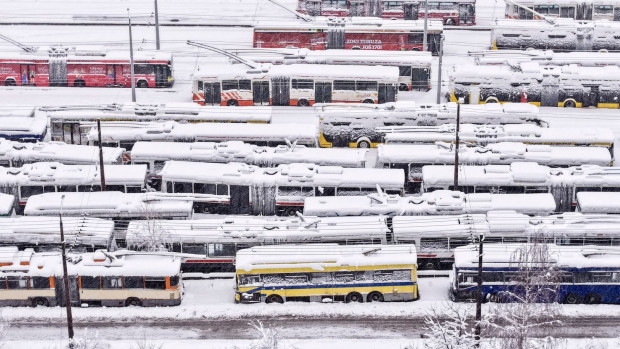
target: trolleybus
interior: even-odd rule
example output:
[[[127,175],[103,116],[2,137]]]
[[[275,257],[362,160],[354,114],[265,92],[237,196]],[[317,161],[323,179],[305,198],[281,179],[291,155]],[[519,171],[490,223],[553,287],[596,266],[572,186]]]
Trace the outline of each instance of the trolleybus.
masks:
[[[500,50],[470,51],[469,55],[474,57],[476,65],[506,65],[517,66],[523,62],[535,62],[542,66],[547,65],[560,66],[574,64],[580,66],[591,67],[608,66],[606,65],[620,66],[620,53],[616,52],[599,51],[595,52],[555,52],[551,50],[538,50],[533,49],[529,50]]]
[[[541,19],[540,16],[534,15],[532,11],[527,11],[524,7],[528,8],[546,17],[551,17],[570,18],[580,20],[594,20],[605,19],[615,21],[620,21],[620,4],[612,0],[520,0],[519,3],[523,7],[507,3],[506,6],[505,17],[511,19],[524,19],[528,20],[535,19]]]
[[[4,139],[0,139],[0,166],[11,167],[19,167],[25,164],[37,162],[58,162],[69,165],[99,164],[99,148],[89,146],[67,144],[63,142],[50,142],[28,143],[17,142]],[[103,147],[102,152],[104,164],[122,164],[122,159],[123,149],[117,148]]]
[[[29,107],[14,106],[12,107],[0,107],[0,138],[22,142],[33,142],[42,141],[45,137],[47,133],[47,119],[44,114],[36,112],[35,108]]]

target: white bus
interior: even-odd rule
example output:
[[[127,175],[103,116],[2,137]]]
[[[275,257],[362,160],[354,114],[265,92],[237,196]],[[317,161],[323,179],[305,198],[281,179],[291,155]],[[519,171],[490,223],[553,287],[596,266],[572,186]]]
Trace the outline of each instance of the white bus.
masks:
[[[86,144],[86,131],[100,120],[104,122],[116,121],[129,122],[135,122],[172,121],[190,123],[213,122],[224,122],[243,123],[247,122],[270,123],[272,115],[272,109],[268,107],[255,107],[241,112],[227,108],[209,106],[205,107],[190,103],[147,104],[126,103],[122,104],[83,106],[75,105],[41,108],[43,115],[47,114],[50,125],[52,141],[60,141],[70,144]]]
[[[547,215],[555,212],[556,205],[553,196],[547,193],[541,194],[469,194],[453,191],[438,190],[430,193],[425,193],[418,196],[406,196],[390,195],[382,193],[370,194],[353,198],[333,196],[315,197],[306,197],[304,204],[304,215],[326,217],[337,216],[369,216],[374,215],[399,216],[442,215],[482,213],[498,210],[511,210],[530,215]]]
[[[0,270],[2,274],[0,278],[0,306],[66,306],[64,294],[70,292],[71,306],[166,306],[179,305],[182,299],[183,289],[180,271],[181,258],[171,255],[149,253],[151,254],[124,251],[120,252],[107,252],[100,250],[94,252],[68,256],[67,268],[70,290],[64,289],[62,265],[60,253],[36,253],[31,249],[20,251],[15,247],[1,247]]]
[[[19,202],[18,211],[21,212],[30,196],[53,192],[94,192],[101,191],[101,175],[99,166],[93,165],[68,165],[52,162],[41,162],[32,164],[27,164],[19,168],[10,168],[0,167],[0,192],[17,196]],[[109,165],[104,167],[106,190],[128,193],[139,193],[146,190],[146,182],[147,168],[143,165]]]
[[[513,194],[530,193],[552,193],[555,199],[557,212],[565,212],[574,210],[577,204],[576,194],[582,191],[597,192],[620,191],[620,172],[617,168],[611,167],[606,168],[594,165],[584,165],[576,167],[562,168],[551,168],[534,163],[520,162],[514,162],[510,165],[459,166],[459,187],[454,189],[454,166],[449,165],[437,166],[424,166],[422,172],[423,179],[422,186],[422,192],[430,192],[436,190],[458,190],[467,193],[509,193]]]
[[[318,66],[305,64],[293,64],[291,65],[265,65],[263,69],[253,70],[241,65],[209,65],[193,75],[193,101],[201,105],[243,106],[260,105],[287,106],[308,106],[317,103],[342,102],[371,103],[375,104],[396,101],[399,75],[399,68],[393,66],[329,65]]]
[[[362,148],[375,147],[383,141],[384,133],[376,129],[381,127],[402,126],[417,126],[442,125],[448,123],[456,123],[457,103],[433,104],[422,104],[411,102],[396,102],[377,106],[360,104],[321,104],[315,108],[320,119],[320,147],[355,147]],[[546,122],[539,117],[539,111],[536,106],[515,104],[495,105],[461,105],[460,123],[485,124],[520,124],[529,123],[542,126],[547,126]]]
[[[126,236],[128,249],[141,250],[145,244],[145,236],[149,236],[153,225],[166,232],[162,239],[169,251],[187,254],[196,256],[183,258],[183,272],[193,271],[208,272],[234,272],[235,253],[241,249],[259,245],[302,243],[376,244],[387,244],[386,237],[389,231],[385,217],[351,217],[341,218],[289,217],[285,218],[236,216],[220,217],[214,218],[178,221],[163,220],[143,221],[133,221],[129,223]]]
[[[604,166],[612,166],[613,162],[609,150],[603,147],[578,147],[539,145],[516,142],[500,142],[498,143],[491,143],[484,146],[466,144],[459,146],[459,163],[469,165],[508,165],[515,161],[530,162],[535,162],[541,165],[556,167],[578,166],[584,164]],[[428,165],[453,165],[455,160],[454,143],[437,142],[433,144],[380,144],[377,149],[377,167],[390,168],[401,168],[405,170],[407,181],[407,192],[418,192],[422,181],[422,167]]]
[[[536,62],[523,62],[513,67],[509,66],[486,66],[482,69],[479,65],[455,66],[450,75],[450,101],[456,101],[460,98],[464,98],[465,102],[470,104],[487,103],[529,103],[542,106],[564,107],[569,108],[592,107],[617,109],[620,104],[620,66],[586,67],[576,65],[556,66],[541,66]]]
[[[357,196],[376,191],[377,185],[390,194],[402,194],[404,184],[404,171],[399,169],[349,168],[337,166],[319,166],[314,164],[300,163],[287,164],[272,168],[265,168],[239,163],[230,163],[224,164],[175,161],[167,161],[160,173],[162,181],[161,191],[167,193],[184,193],[230,195],[230,203],[204,204],[202,210],[208,212],[244,214],[248,213],[267,215],[279,214],[294,215],[303,208],[305,198],[311,196]]]
[[[58,162],[69,165],[99,164],[100,160],[98,147],[94,147],[79,145],[67,144],[63,142],[50,142],[28,143],[17,142],[4,139],[0,139],[0,166],[11,167],[19,167],[25,164],[39,162]],[[103,160],[104,164],[122,164],[122,159],[123,149],[117,148],[103,147]]]
[[[620,29],[620,22],[611,22],[606,20],[590,21],[583,21],[565,18],[557,18],[551,22],[540,20],[523,21],[517,20],[496,20],[491,31],[491,49],[549,49],[561,51],[597,51],[601,50],[616,51],[620,49],[620,37],[617,33]]]
[[[594,192],[585,191],[581,191],[576,194],[577,207],[576,205],[576,211],[587,214],[620,214],[620,192],[602,192],[598,191]]]
[[[570,65],[574,64],[580,66],[589,67],[596,66],[596,67],[609,65],[616,66],[620,66],[620,53],[603,51],[597,52],[555,52],[551,50],[533,50],[498,50],[476,51],[470,51],[469,55],[474,57],[475,63],[479,65],[509,65],[516,66],[523,62],[535,62],[542,66],[545,65],[553,65],[557,66]]]
[[[338,49],[322,51],[292,48],[284,48],[280,49],[258,49],[232,50],[241,57],[258,63],[285,64],[358,65],[374,66],[378,65],[387,66],[395,66],[399,68],[399,74],[398,87],[399,91],[420,90],[431,90],[431,75],[432,53],[425,51],[385,51],[363,50],[338,50]],[[231,60],[232,64],[238,61]]]
[[[620,5],[617,1],[611,0],[520,0],[519,4],[547,17],[551,17],[569,18],[579,20],[598,20],[603,19],[615,21],[620,21]],[[511,19],[523,19],[527,20],[536,19],[541,19],[540,16],[535,15],[530,11],[516,5],[506,3],[505,17]]]

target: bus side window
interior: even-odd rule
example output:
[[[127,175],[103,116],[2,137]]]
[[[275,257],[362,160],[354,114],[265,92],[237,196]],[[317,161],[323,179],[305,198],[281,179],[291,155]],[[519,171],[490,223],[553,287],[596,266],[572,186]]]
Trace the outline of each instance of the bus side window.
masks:
[[[254,275],[250,274],[248,275],[240,275],[239,282],[241,285],[254,284],[259,283],[260,281],[260,275]]]
[[[192,183],[184,182],[174,182],[174,193],[193,193],[193,188]]]
[[[235,256],[235,244],[209,244],[208,247],[208,255],[211,257],[230,257]]]
[[[336,195],[335,190],[336,192],[335,187],[316,187],[315,190],[315,196],[334,196]]]
[[[124,148],[127,152],[131,151],[135,143],[134,141],[122,141],[118,144],[120,144],[120,148]]]
[[[86,276],[82,276],[80,277],[81,281],[81,288],[84,289],[100,289],[101,284],[100,283],[100,277]]]
[[[251,80],[239,80],[239,85],[238,89],[240,90],[244,90],[249,91],[252,89],[251,86]]]
[[[33,289],[49,289],[50,287],[50,279],[47,277],[30,277],[30,288]]]
[[[106,276],[102,278],[102,288],[105,289],[117,289],[122,288],[122,284],[121,277],[113,276]]]
[[[225,184],[218,184],[216,187],[216,194],[219,195],[229,195],[229,186]]]
[[[357,81],[356,84],[356,91],[377,91],[378,87],[378,83],[375,81]]]
[[[435,249],[448,250],[448,238],[421,238],[420,241],[420,249]]]
[[[201,194],[216,194],[216,186],[215,184],[201,183],[194,183],[194,193]]]
[[[28,288],[27,277],[22,277],[11,276],[7,277],[7,285],[8,289],[26,289]]]
[[[336,90],[345,90],[354,91],[355,89],[355,81],[341,80],[335,80],[333,84],[333,89]]]
[[[166,282],[165,278],[161,277],[145,277],[145,281],[144,282],[145,288],[150,289],[165,289],[166,287]]]
[[[207,252],[207,250],[206,245],[202,244],[195,244],[197,245],[189,244],[183,244],[182,247],[182,251],[183,253],[194,254],[202,255],[206,256]]]
[[[125,191],[125,187],[122,185],[107,185],[106,187],[106,191],[118,191],[123,192]]]
[[[33,195],[43,194],[43,186],[21,186],[20,189],[20,193],[21,193],[20,197],[24,199],[28,198]]]
[[[143,277],[133,276],[123,277],[123,287],[126,289],[140,289],[144,288],[144,279]]]
[[[139,186],[126,186],[126,193],[140,193],[142,192],[142,188]]]
[[[204,85],[203,81],[198,81],[197,84],[197,90],[201,92],[204,90]]]
[[[412,73],[412,67],[410,66],[399,66],[399,76],[405,76],[410,77]]]
[[[179,285],[180,281],[180,277],[177,275],[170,277],[170,285],[171,287],[175,287]]]

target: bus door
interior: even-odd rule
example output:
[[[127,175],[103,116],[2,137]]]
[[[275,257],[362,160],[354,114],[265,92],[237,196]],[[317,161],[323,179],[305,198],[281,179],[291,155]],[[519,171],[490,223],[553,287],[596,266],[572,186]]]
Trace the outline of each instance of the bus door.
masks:
[[[419,18],[419,4],[417,3],[405,3],[404,6],[404,19],[407,20],[418,20]]]
[[[68,276],[70,298],[72,307],[81,305],[80,296],[78,285],[78,276]],[[64,285],[62,277],[54,277],[54,287],[56,291],[55,296],[58,306],[66,306]]]
[[[522,19],[529,20],[533,19],[533,13],[529,11],[527,11],[521,7],[519,7],[518,14],[518,19]]]
[[[616,7],[614,7],[614,14],[613,21],[620,21],[620,6]]]
[[[472,4],[459,4],[459,24],[473,24],[474,12],[474,8]]]
[[[571,18],[575,19],[576,11],[574,6],[561,6],[560,9],[560,17],[565,18]]]
[[[221,86],[219,82],[207,83],[206,82],[203,84],[205,105],[221,105]]]
[[[269,105],[269,81],[252,81],[253,101],[253,105]]]
[[[547,77],[542,81],[541,102],[540,106],[549,106],[558,107],[559,98],[559,79],[554,77]]]
[[[277,77],[272,79],[272,105],[277,106],[290,106],[290,78],[286,77]]]
[[[428,89],[430,76],[429,71],[429,69],[425,68],[412,68],[412,89],[416,89],[420,90],[424,89]]]
[[[131,82],[129,77],[129,79],[125,79],[124,77],[123,70],[123,65],[117,64],[115,65],[114,66],[114,75],[113,79],[114,85],[118,86],[128,84],[126,85],[131,86]]]
[[[250,186],[230,185],[230,214],[250,214]]]
[[[167,79],[166,69],[165,66],[161,65],[155,65],[155,75],[156,87],[161,87],[166,85]]]
[[[594,107],[598,107],[599,100],[600,96],[600,93],[599,86],[591,86],[591,88],[589,94],[588,102],[589,102],[587,106]]]
[[[394,102],[396,98],[396,88],[397,87],[392,84],[381,84],[381,82],[378,86],[378,103],[380,104],[388,102]]]
[[[20,77],[21,85],[25,85],[34,84],[35,70],[35,65],[33,64],[21,64],[20,67]]]
[[[331,82],[316,82],[315,85],[315,103],[331,103],[332,101],[332,86]]]
[[[62,139],[65,143],[70,144],[81,144],[81,138],[80,123],[62,123]]]
[[[321,9],[322,1],[320,0],[308,0],[306,3],[306,10],[309,16],[320,16],[321,14]]]
[[[333,26],[328,29],[327,36],[327,49],[345,49],[345,31],[343,25],[339,25],[337,26]]]
[[[357,2],[351,1],[350,4],[349,12],[350,16],[364,16],[365,12],[364,11],[364,3],[360,1],[361,2]]]

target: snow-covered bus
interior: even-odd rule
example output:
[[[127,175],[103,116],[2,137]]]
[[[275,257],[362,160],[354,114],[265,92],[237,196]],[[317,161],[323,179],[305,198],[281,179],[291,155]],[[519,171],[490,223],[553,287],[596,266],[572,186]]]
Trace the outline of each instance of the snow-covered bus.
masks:
[[[613,160],[615,136],[611,130],[603,128],[543,128],[532,125],[483,125],[461,124],[459,133],[460,143],[482,146],[504,142],[516,142],[534,145],[542,145],[579,147],[602,147],[608,150]],[[413,144],[431,144],[439,142],[455,143],[456,124],[446,124],[439,126],[396,126],[384,128],[386,144],[398,143]]]
[[[388,19],[423,20],[427,11],[429,20],[440,20],[446,25],[475,25],[475,0],[436,0],[427,3],[423,0],[305,0],[299,0],[297,11],[312,16],[326,16],[343,17],[366,16],[378,17]],[[428,3],[428,10],[425,8]]]
[[[577,204],[576,194],[582,191],[595,192],[613,192],[620,191],[620,171],[613,167],[602,167],[594,165],[587,165],[565,168],[551,168],[534,163],[522,162],[514,162],[509,165],[497,165],[473,166],[463,165],[459,166],[459,177],[458,188],[454,188],[454,166],[450,165],[434,166],[424,166],[422,170],[422,192],[431,192],[437,190],[458,190],[467,193],[509,193],[513,194],[530,193],[552,193],[556,201],[556,208],[558,212],[565,212],[574,210]]]
[[[592,192],[582,190],[576,194],[576,199],[577,203],[575,211],[587,214],[620,214],[620,191],[617,192],[603,191],[602,192],[597,190]]]
[[[592,21],[580,21],[563,18],[558,18],[551,23],[541,20],[522,21],[518,20],[497,20],[491,32],[491,49],[549,49],[561,51],[597,51],[602,50],[615,51],[620,50],[620,37],[618,33],[620,29],[620,22],[611,22],[606,20]]]
[[[136,122],[173,121],[187,123],[215,122],[238,123],[252,122],[257,123],[271,123],[272,111],[271,107],[254,107],[244,111],[233,110],[226,108],[210,106],[206,107],[191,103],[145,104],[126,103],[96,106],[65,106],[40,108],[46,113],[50,124],[52,141],[60,141],[71,144],[86,144],[86,132],[99,120],[105,123],[113,121],[124,122]]]
[[[552,167],[559,167],[578,166],[584,164],[603,166],[612,166],[613,162],[609,150],[603,147],[586,147],[538,145],[514,142],[500,142],[488,144],[484,146],[466,144],[459,146],[459,163],[470,165],[508,165],[515,161],[532,162]],[[422,181],[422,167],[428,165],[453,165],[455,160],[454,144],[450,143],[437,142],[433,144],[380,144],[377,149],[377,167],[390,168],[401,168],[405,170],[407,181],[407,192],[418,192]]]
[[[45,115],[36,112],[35,108],[29,107],[0,107],[0,138],[22,142],[32,142],[43,141],[47,133],[47,119]]]
[[[482,269],[482,300],[497,302],[518,302],[523,299],[525,292],[533,292],[526,286],[520,286],[514,282],[519,276],[520,268],[526,268],[530,274],[543,273],[552,268],[558,271],[558,280],[549,280],[545,291],[538,290],[528,296],[535,297],[537,302],[559,302],[567,304],[618,304],[620,265],[618,257],[620,247],[587,246],[577,247],[573,246],[541,245],[539,250],[548,253],[548,260],[538,260],[531,258],[528,262],[518,258],[519,252],[531,250],[526,244],[485,245]],[[463,246],[454,250],[455,261],[450,280],[450,297],[455,301],[475,301],[477,297],[478,267],[478,253],[477,246]]]
[[[483,213],[498,210],[512,210],[530,215],[547,215],[555,212],[555,201],[552,195],[547,193],[541,194],[465,194],[461,192],[439,190],[429,193],[425,193],[418,196],[409,196],[389,195],[382,192],[360,196],[354,198],[333,196],[307,197],[304,203],[304,215],[323,217],[342,216],[370,216],[374,215],[397,216],[442,215]]]
[[[399,80],[398,87],[399,91],[420,90],[431,90],[431,76],[432,54],[428,52],[384,51],[379,52],[370,50],[338,50],[316,51],[305,49],[285,49],[258,49],[232,50],[239,55],[254,62],[276,64],[317,64],[342,65],[395,66],[399,68]],[[237,60],[231,60],[233,64]]]
[[[605,19],[615,21],[620,21],[620,5],[617,1],[611,0],[521,0],[517,2],[523,7],[512,4],[506,3],[505,17],[511,19],[522,19],[529,20],[541,18],[532,12],[525,9],[525,7],[549,18],[557,17],[564,18],[569,18],[579,20],[594,20]]]
[[[586,67],[597,67],[610,65],[615,66],[620,66],[620,52],[599,51],[595,52],[555,52],[552,50],[541,50],[529,49],[527,50],[494,50],[470,51],[469,55],[474,57],[475,63],[479,65],[506,65],[517,66],[521,63],[526,62],[535,62],[542,66],[547,65],[560,66],[573,64]]]
[[[206,204],[202,207],[204,212],[271,215],[275,214],[294,215],[303,208],[305,198],[311,196],[357,196],[376,191],[377,185],[390,194],[402,194],[405,180],[403,169],[345,168],[338,166],[321,166],[305,163],[284,164],[274,168],[265,168],[239,163],[209,163],[174,161],[167,161],[160,173],[162,180],[162,193],[186,193],[230,195],[230,202],[222,204]]]
[[[618,109],[620,104],[620,66],[586,67],[576,65],[558,66],[541,66],[535,62],[523,62],[516,66],[484,66],[472,65],[455,67],[450,74],[450,101],[456,101],[460,98],[464,98],[465,102],[470,104],[487,103],[529,103],[542,106],[564,107],[568,108],[593,107]]]
[[[19,167],[25,164],[37,162],[58,162],[69,165],[100,164],[99,151],[98,147],[94,147],[82,145],[67,144],[63,142],[50,142],[28,143],[17,142],[4,139],[0,139],[0,166],[11,167]],[[121,164],[122,160],[123,148],[117,148],[103,147],[102,150],[104,164]]]
[[[92,192],[101,191],[101,174],[100,167],[96,165],[66,165],[54,162],[38,162],[40,163],[27,164],[18,168],[12,168],[0,167],[0,192],[17,196],[19,204],[17,208],[18,212],[22,211],[29,197],[34,195],[55,192]],[[140,193],[146,190],[147,169],[145,165],[108,165],[104,167],[106,190],[128,193]]]
[[[115,252],[98,251],[67,256],[67,274],[70,290],[64,289],[62,257],[60,253],[36,253],[31,249],[20,251],[15,247],[0,247],[0,270],[3,274],[0,278],[0,306],[67,306],[64,295],[70,291],[71,306],[168,306],[179,305],[182,299],[183,289],[180,270],[181,258],[170,254],[142,253],[129,251]]]
[[[439,21],[428,21],[427,30],[427,50],[423,50],[424,34],[424,20],[413,21],[377,19],[371,18],[355,18],[318,18],[310,22],[281,22],[259,23],[254,26],[254,48],[284,48],[291,47],[315,50],[337,49],[403,51],[428,51],[438,55],[440,48],[441,36],[443,32],[443,24]]]
[[[315,108],[320,119],[320,147],[341,147],[364,148],[374,147],[383,142],[385,133],[379,128],[397,126],[419,126],[440,125],[456,122],[457,103],[433,104],[421,104],[410,102],[396,102],[378,106],[369,106],[361,104],[345,105],[338,105],[334,104],[320,105]],[[484,124],[516,124],[529,123],[541,126],[547,126],[546,122],[540,118],[538,108],[532,105],[504,104],[506,105],[462,105],[460,119],[461,123]]]
[[[193,74],[192,81],[193,101],[201,105],[236,106],[270,105],[277,106],[309,106],[315,103],[348,102],[379,104],[396,101],[399,76],[399,68],[395,66],[333,65],[323,65],[319,66],[304,64],[280,65],[265,65],[263,69],[254,69],[241,65],[210,65]]]
[[[190,255],[183,259],[182,268],[184,272],[194,271],[207,272],[235,272],[235,255],[238,250],[254,246],[263,245],[303,243],[374,244],[386,244],[389,231],[386,218],[381,216],[367,217],[349,217],[343,218],[291,217],[274,219],[274,217],[222,216],[214,216],[206,219],[175,221],[166,220],[140,221],[133,221],[129,223],[126,236],[127,248],[134,250],[142,250],[150,245],[153,225],[166,232],[160,240],[169,251]]]
[[[237,283],[235,301],[242,303],[282,303],[292,301],[312,301],[317,302],[334,301],[349,303],[396,301],[413,301],[418,299],[416,245],[385,246],[369,245],[346,246],[331,244],[306,245],[259,246],[238,251],[236,258],[236,277]]]

